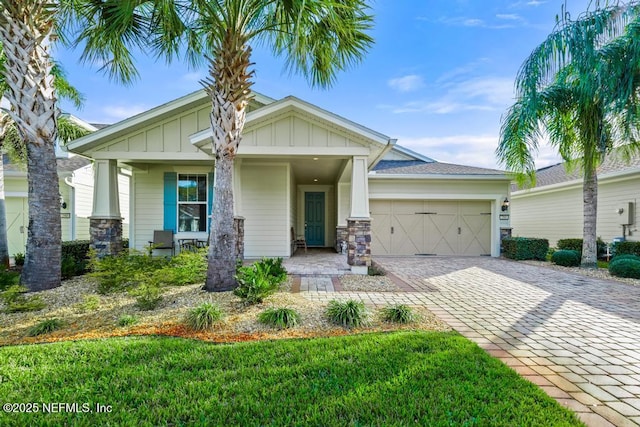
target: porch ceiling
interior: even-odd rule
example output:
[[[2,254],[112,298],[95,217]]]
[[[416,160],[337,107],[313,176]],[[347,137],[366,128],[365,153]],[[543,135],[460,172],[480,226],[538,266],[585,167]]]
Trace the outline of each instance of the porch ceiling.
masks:
[[[243,159],[243,164],[248,165],[253,162],[260,163],[280,163],[287,162],[291,164],[292,169],[297,185],[332,185],[336,183],[347,164],[349,159],[334,157],[282,157],[275,159]]]

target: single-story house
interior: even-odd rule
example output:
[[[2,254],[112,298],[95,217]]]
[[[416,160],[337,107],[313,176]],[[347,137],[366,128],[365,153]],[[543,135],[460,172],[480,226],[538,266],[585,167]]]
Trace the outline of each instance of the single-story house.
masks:
[[[509,228],[509,220],[501,208],[509,193],[509,178],[501,171],[440,163],[400,146],[391,138],[292,96],[277,100],[256,93],[247,113],[246,124],[234,167],[234,199],[236,216],[244,218],[244,254],[246,258],[293,256],[292,235],[304,235],[309,247],[339,247],[342,241],[348,242],[348,259],[354,270],[362,272],[372,255],[500,255],[501,228]],[[117,205],[118,182],[112,178],[120,170],[128,170],[130,175],[130,246],[142,250],[152,238],[154,230],[173,230],[176,239],[207,239],[211,212],[214,161],[209,116],[211,109],[209,97],[200,90],[107,127],[70,143],[68,150],[93,159],[96,167],[94,204],[92,213],[97,239],[105,233],[99,230],[119,227],[115,219],[122,216]]]
[[[56,157],[60,191],[61,228],[63,241],[89,239],[89,218],[92,212],[92,206],[94,178],[92,161],[84,157],[69,153],[57,143],[56,148]],[[26,247],[28,220],[28,185],[26,167],[12,163],[6,154],[3,158],[4,186],[8,248],[10,256],[20,253],[25,253]],[[123,219],[123,232],[128,233],[129,178],[126,174],[118,173],[120,209]],[[96,131],[98,127],[68,114],[67,118],[76,124],[92,132]]]
[[[528,189],[512,188],[511,201],[511,223],[513,236],[546,238],[553,248],[559,239],[570,238],[583,238],[583,217],[582,174],[580,170],[567,171],[565,163],[539,169],[536,174],[536,185]],[[636,154],[628,161],[624,159],[619,152],[613,151],[598,169],[597,235],[608,243],[619,237],[634,241],[639,240],[637,203],[640,198],[640,155]]]

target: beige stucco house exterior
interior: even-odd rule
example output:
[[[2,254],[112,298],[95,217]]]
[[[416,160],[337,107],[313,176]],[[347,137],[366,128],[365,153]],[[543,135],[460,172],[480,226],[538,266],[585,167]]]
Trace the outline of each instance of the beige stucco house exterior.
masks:
[[[362,271],[366,264],[356,262],[372,255],[500,255],[500,229],[509,227],[508,218],[501,214],[501,206],[509,191],[509,178],[500,171],[439,163],[397,145],[395,140],[294,97],[275,100],[257,93],[248,110],[246,125],[234,169],[235,214],[244,218],[244,256],[248,258],[293,256],[292,232],[305,235],[308,246],[337,247],[342,240],[349,241],[349,254],[354,270]],[[105,223],[120,216],[116,174],[125,169],[130,176],[130,245],[142,250],[152,238],[154,230],[174,230],[176,240],[188,238],[207,239],[209,227],[214,176],[210,122],[210,101],[204,91],[198,91],[97,131],[70,144],[68,150],[94,159],[96,170],[92,217]]]
[[[538,170],[536,176],[536,186],[529,189],[513,189],[511,199],[511,223],[513,236],[547,238],[552,247],[557,244],[557,240],[565,238],[582,238],[583,230],[583,205],[581,172],[577,170],[568,172],[563,163]],[[608,156],[598,170],[598,178],[597,235],[608,243],[623,236],[626,240],[639,241],[638,220],[637,203],[640,199],[640,155],[635,155],[628,161],[615,152]]]

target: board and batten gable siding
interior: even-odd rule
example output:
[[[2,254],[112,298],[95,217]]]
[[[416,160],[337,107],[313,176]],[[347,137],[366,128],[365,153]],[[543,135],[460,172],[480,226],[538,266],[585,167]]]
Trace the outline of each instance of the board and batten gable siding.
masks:
[[[274,257],[286,257],[290,255],[290,221],[291,209],[289,205],[291,199],[289,193],[290,168],[288,164],[269,164],[243,163],[241,169],[242,191],[241,195],[243,211],[239,214],[245,218],[245,258]]]
[[[360,147],[368,145],[366,140],[358,141],[336,128],[332,129],[323,123],[318,122],[310,117],[304,117],[294,113],[287,113],[286,115],[270,120],[248,125],[243,132],[242,146],[262,146],[285,147],[293,146],[300,147]]]
[[[520,192],[512,195],[510,208],[512,232],[513,236],[545,238],[549,240],[550,246],[555,247],[559,239],[572,238],[583,238],[583,207],[582,184],[576,184],[550,191]],[[638,229],[638,221],[640,217],[637,212],[640,199],[640,177],[636,176],[631,179],[608,180],[600,179],[598,187],[598,215],[596,227],[597,235],[606,242],[610,242],[615,238],[623,235],[620,218],[616,211],[619,207],[623,207],[629,202],[635,202],[635,225],[632,230]],[[640,233],[632,232],[632,236],[627,236],[628,240],[639,240]]]
[[[198,149],[189,142],[190,135],[210,127],[210,120],[209,116],[211,109],[210,104],[206,103],[202,106],[186,111],[177,117],[173,117],[160,122],[157,122],[107,143],[94,150],[98,152],[103,151],[123,153],[141,153],[145,152],[152,153],[172,152],[179,153],[199,153]]]

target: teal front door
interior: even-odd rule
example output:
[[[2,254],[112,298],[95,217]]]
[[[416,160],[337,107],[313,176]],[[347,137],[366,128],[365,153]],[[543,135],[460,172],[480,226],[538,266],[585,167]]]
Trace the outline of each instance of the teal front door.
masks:
[[[305,237],[308,246],[324,246],[325,226],[325,194],[322,192],[305,192]]]

